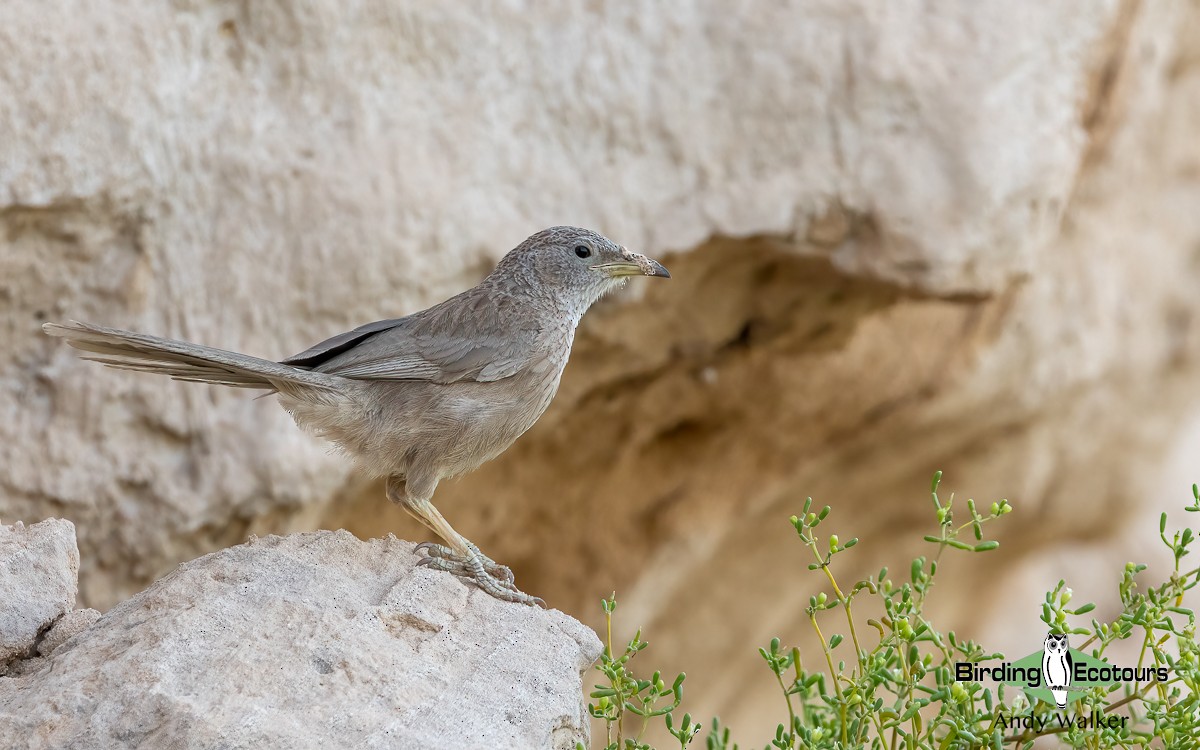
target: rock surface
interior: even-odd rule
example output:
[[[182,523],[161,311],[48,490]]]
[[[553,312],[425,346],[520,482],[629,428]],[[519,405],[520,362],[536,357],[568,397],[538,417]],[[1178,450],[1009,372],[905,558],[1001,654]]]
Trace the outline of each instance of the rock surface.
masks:
[[[523,588],[598,626],[598,597],[621,592],[620,627],[645,626],[653,666],[688,671],[688,710],[729,721],[744,746],[766,743],[779,705],[754,648],[777,636],[806,647],[804,561],[787,520],[807,495],[834,506],[837,533],[858,537],[858,573],[908,564],[930,527],[924,488],[936,468],[959,495],[1012,501],[998,557],[953,561],[938,589],[945,625],[1001,650],[1028,651],[1041,594],[1030,580],[1064,578],[1103,615],[1115,607],[1114,581],[1162,510],[1187,502],[1200,441],[1200,10],[1195,3],[1073,0],[918,4],[805,0],[738,13],[722,4],[611,3],[546,10],[522,3],[471,8],[451,4],[190,2],[132,9],[57,1],[0,5],[0,351],[0,516],[31,521],[55,514],[80,524],[82,603],[106,609],[181,562],[260,533],[346,527],[362,537],[423,534],[324,444],[299,432],[270,399],[97,368],[39,333],[43,320],[71,316],[280,358],[347,327],[421,308],[473,283],[512,244],[549,223],[583,223],[666,260],[672,281],[632,288],[585,318],[560,394],[543,420],[498,461],[438,491],[438,504],[458,529],[515,570]]]
[[[112,609],[91,627],[18,676],[0,679],[0,733],[6,748],[215,747],[308,748],[320,747],[572,750],[589,736],[580,676],[599,654],[600,644],[593,632],[561,613],[499,602],[450,576],[414,567],[412,545],[392,538],[361,542],[343,530],[256,539],[184,564],[146,590]]]
[[[101,616],[100,611],[90,608],[71,610],[57,620],[37,645],[37,654],[43,657],[48,656],[73,637],[91,627]]]
[[[19,522],[12,526],[0,525],[0,676],[6,672],[9,664],[19,658],[33,653],[41,638],[59,618],[73,610],[76,598],[79,557],[74,526],[69,520],[49,519],[28,527]]]

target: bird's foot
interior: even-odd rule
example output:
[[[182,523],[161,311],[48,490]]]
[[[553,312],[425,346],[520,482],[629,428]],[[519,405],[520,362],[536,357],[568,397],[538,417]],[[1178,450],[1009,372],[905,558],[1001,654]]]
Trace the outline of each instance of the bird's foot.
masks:
[[[506,601],[539,606],[545,608],[545,603],[542,599],[525,594],[515,586],[513,573],[508,567],[497,563],[482,553],[473,545],[468,545],[469,555],[461,555],[447,546],[425,541],[414,548],[416,554],[425,553],[416,564],[447,572],[472,581],[481,589],[493,597]]]
[[[424,542],[414,547],[414,553],[426,553],[424,557],[419,561],[417,565],[428,565],[437,569],[452,572],[449,567],[434,564],[435,560],[464,568],[471,572],[471,557],[460,555],[447,546],[430,542]],[[509,588],[514,588],[514,576],[510,568],[495,562],[472,545],[468,548],[480,562],[484,571],[499,582]],[[471,574],[464,577],[473,577]]]

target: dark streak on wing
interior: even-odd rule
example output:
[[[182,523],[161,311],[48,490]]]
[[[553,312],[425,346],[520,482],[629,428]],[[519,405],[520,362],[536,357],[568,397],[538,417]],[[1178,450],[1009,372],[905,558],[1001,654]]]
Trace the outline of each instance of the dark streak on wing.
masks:
[[[314,368],[362,343],[367,339],[377,334],[403,324],[408,318],[397,318],[378,321],[366,324],[347,332],[339,334],[317,344],[305,351],[282,360],[281,363],[301,367]]]

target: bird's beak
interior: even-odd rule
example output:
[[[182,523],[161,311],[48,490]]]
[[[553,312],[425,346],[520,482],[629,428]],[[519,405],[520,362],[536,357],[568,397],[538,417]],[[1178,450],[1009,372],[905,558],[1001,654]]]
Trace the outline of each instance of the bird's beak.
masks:
[[[632,252],[622,247],[623,261],[595,265],[591,267],[602,272],[613,278],[633,276],[648,276],[666,278],[670,278],[670,273],[661,263],[644,255]]]

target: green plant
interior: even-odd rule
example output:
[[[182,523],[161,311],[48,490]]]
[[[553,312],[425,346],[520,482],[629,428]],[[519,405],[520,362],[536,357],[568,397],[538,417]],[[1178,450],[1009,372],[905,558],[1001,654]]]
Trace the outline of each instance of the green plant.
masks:
[[[628,669],[629,661],[649,645],[641,637],[640,628],[626,645],[620,656],[614,651],[612,637],[612,614],[617,606],[615,594],[602,602],[606,623],[605,647],[596,668],[608,679],[608,686],[597,685],[591,696],[597,702],[588,706],[591,717],[604,720],[607,734],[606,750],[653,750],[641,741],[652,720],[661,717],[669,733],[678,740],[681,748],[686,747],[700,730],[700,725],[693,722],[690,714],[685,714],[677,727],[674,715],[682,700],[682,686],[685,679],[685,673],[679,673],[668,688],[659,671],[655,671],[649,680],[638,680]],[[627,735],[626,719],[630,714],[635,718],[636,733],[631,736]]]
[[[1174,569],[1165,583],[1144,589],[1138,578],[1147,566],[1127,563],[1118,587],[1123,611],[1110,622],[1077,623],[1096,607],[1088,603],[1068,609],[1073,594],[1062,580],[1045,595],[1041,617],[1052,633],[1088,636],[1077,650],[1099,661],[1112,643],[1129,638],[1141,639],[1137,668],[1158,669],[1150,679],[1075,687],[1066,712],[1001,683],[993,689],[973,680],[956,680],[956,664],[992,664],[1005,658],[953,633],[938,631],[923,613],[946,549],[984,554],[1000,545],[984,538],[984,525],[1013,511],[1006,500],[997,501],[983,513],[968,499],[963,519],[957,519],[953,495],[944,503],[938,494],[941,472],[936,473],[930,491],[939,533],[923,537],[937,549],[912,561],[905,580],[897,581],[885,569],[846,588],[834,574],[835,560],[858,544],[855,538],[842,543],[837,533],[822,537],[817,531],[830,515],[830,507],[813,512],[811,497],[791,523],[814,560],[807,568],[828,583],[828,590],[810,597],[805,615],[821,649],[807,667],[798,648],[785,648],[777,638],[759,652],[778,685],[786,715],[766,749],[871,747],[881,750],[928,748],[1031,748],[1038,737],[1080,748],[1134,747],[1197,748],[1200,735],[1200,705],[1197,700],[1200,666],[1193,610],[1184,606],[1184,594],[1200,583],[1200,568],[1185,569],[1182,563],[1196,538],[1190,527],[1167,536],[1167,515],[1160,517],[1159,536],[1174,557]],[[651,722],[660,720],[682,750],[696,738],[701,727],[688,713],[676,721],[685,677],[681,672],[669,686],[656,671],[648,681],[635,678],[630,662],[647,647],[640,630],[618,655],[613,649],[611,632],[616,596],[603,601],[608,638],[597,669],[607,681],[591,692],[590,714],[605,724],[607,750],[654,750],[642,741]],[[713,719],[705,741],[708,750],[738,750],[729,729]],[[871,598],[882,615],[862,621],[854,612],[855,604]],[[1187,510],[1200,513],[1200,487],[1193,485],[1194,502]],[[843,643],[854,651],[848,661],[834,655]]]

